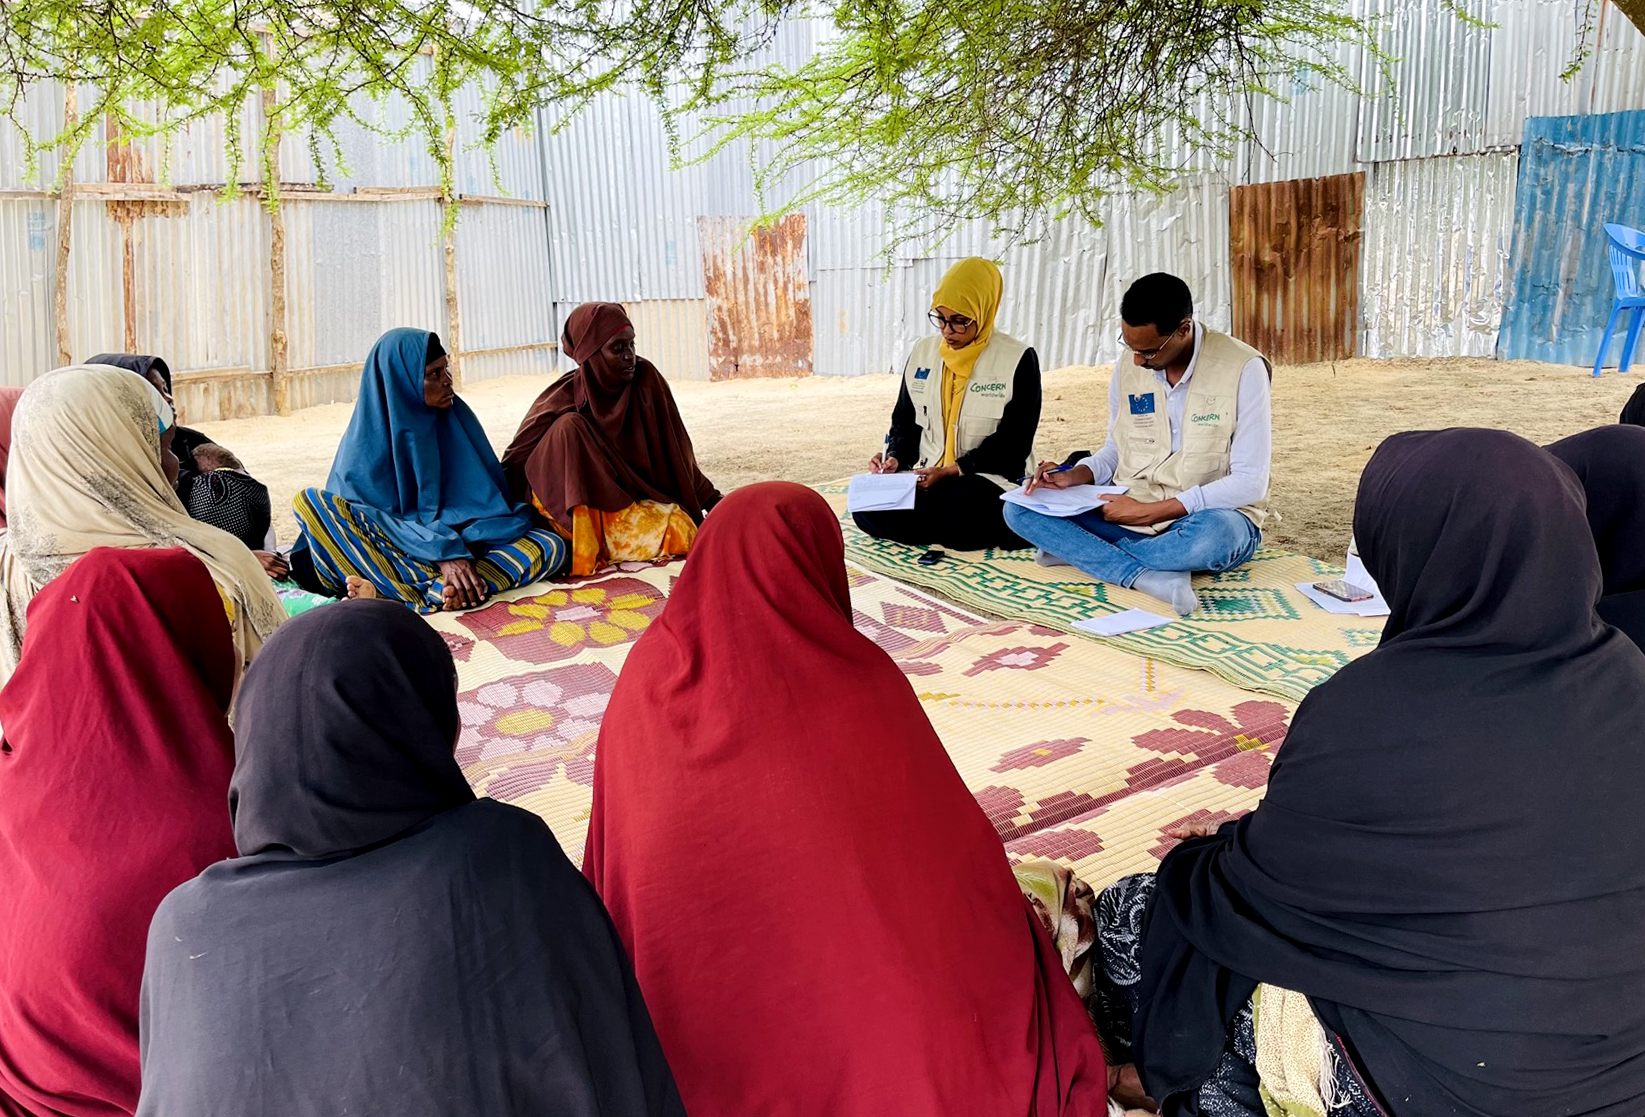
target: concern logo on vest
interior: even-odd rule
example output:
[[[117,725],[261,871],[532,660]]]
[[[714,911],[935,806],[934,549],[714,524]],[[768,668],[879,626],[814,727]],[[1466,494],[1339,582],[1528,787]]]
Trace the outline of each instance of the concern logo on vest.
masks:
[[[1220,413],[1196,413],[1191,416],[1191,420],[1195,423],[1216,423],[1222,420]]]
[[[1004,396],[1007,386],[1002,382],[994,381],[992,382],[976,382],[970,385],[969,391],[974,394],[985,394],[999,396]]]

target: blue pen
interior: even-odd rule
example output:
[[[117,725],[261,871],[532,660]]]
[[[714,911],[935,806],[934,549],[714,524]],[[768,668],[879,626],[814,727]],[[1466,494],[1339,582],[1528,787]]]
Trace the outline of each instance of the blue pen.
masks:
[[[1070,471],[1074,466],[1063,464],[1046,471],[1040,480],[1053,474]],[[1029,477],[1022,478],[1022,483],[1026,483],[1030,482],[1032,475]]]

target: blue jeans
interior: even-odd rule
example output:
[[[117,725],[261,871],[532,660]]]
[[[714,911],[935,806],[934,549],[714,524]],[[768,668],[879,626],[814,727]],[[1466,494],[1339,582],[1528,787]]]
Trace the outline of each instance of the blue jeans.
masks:
[[[1261,540],[1260,530],[1244,515],[1232,509],[1206,509],[1181,518],[1156,535],[1138,533],[1104,520],[1099,509],[1069,518],[1050,517],[1007,502],[1005,506],[1005,523],[1022,538],[1098,580],[1129,587],[1147,570],[1221,572],[1238,566],[1251,559]]]

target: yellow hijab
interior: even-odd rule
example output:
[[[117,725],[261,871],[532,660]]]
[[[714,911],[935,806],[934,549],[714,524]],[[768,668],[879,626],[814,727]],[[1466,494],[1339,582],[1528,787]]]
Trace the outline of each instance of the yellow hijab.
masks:
[[[932,309],[942,306],[973,319],[979,325],[976,339],[962,349],[951,348],[945,340],[939,343],[939,352],[943,361],[943,419],[945,430],[945,451],[939,466],[951,465],[955,459],[955,441],[961,401],[975,366],[991,337],[1003,290],[1002,274],[995,262],[979,257],[970,257],[957,262],[945,273],[932,299]]]

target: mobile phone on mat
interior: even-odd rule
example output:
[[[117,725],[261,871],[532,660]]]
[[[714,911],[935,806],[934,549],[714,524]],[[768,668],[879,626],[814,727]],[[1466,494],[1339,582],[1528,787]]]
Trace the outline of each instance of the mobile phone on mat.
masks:
[[[1373,597],[1373,593],[1340,579],[1315,582],[1313,588],[1327,595],[1342,601],[1351,603],[1369,600]]]
[[[916,560],[918,564],[926,566],[933,566],[943,560],[946,556],[945,552],[939,549],[932,549],[927,551]]]

